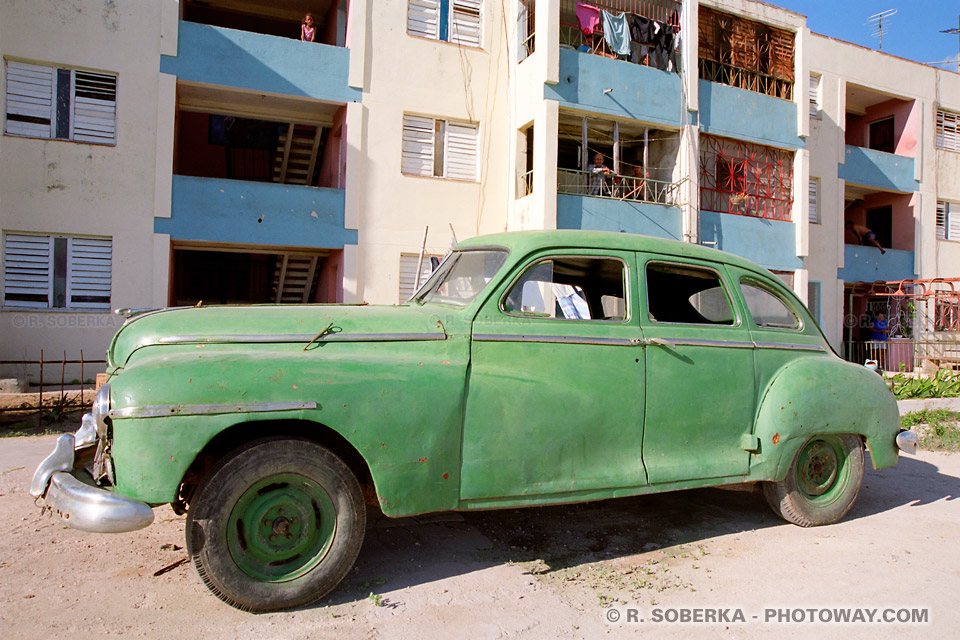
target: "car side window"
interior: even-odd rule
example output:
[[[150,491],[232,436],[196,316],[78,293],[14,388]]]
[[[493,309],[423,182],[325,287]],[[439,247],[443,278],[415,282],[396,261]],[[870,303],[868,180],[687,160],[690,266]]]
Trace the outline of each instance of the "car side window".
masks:
[[[741,280],[740,287],[749,312],[755,325],[762,328],[799,329],[801,325],[799,316],[778,295],[754,282]]]
[[[657,322],[695,324],[732,325],[736,324],[736,318],[729,297],[717,272],[706,268],[665,263],[649,263],[646,268],[646,287],[650,320]]]
[[[572,320],[595,320],[622,321],[626,318],[625,275],[625,264],[620,260],[613,258],[581,256],[565,256],[541,260],[528,267],[521,277],[517,280],[504,300],[502,307],[505,312],[515,315]]]

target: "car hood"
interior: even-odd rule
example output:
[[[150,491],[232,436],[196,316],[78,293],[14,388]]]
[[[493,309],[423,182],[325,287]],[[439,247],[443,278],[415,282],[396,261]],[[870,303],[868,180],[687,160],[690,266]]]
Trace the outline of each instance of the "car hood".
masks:
[[[358,342],[445,339],[446,331],[435,309],[411,305],[391,306],[325,305],[252,305],[165,309],[146,313],[129,319],[114,337],[107,353],[108,364],[111,369],[124,366],[131,354],[142,347],[190,344],[236,344],[299,343],[339,341],[353,341]]]

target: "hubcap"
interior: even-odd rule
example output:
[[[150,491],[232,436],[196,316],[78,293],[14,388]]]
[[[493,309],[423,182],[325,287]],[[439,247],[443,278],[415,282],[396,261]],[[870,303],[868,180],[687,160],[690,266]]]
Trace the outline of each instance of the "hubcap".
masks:
[[[332,500],[320,485],[305,477],[295,474],[277,474],[255,483],[242,494],[230,513],[226,535],[229,550],[234,561],[245,574],[259,581],[280,582],[296,578],[308,572],[319,564],[327,552],[334,536],[336,515]]]
[[[818,500],[829,500],[835,489],[842,488],[843,472],[843,453],[839,441],[835,442],[833,437],[828,440],[817,440],[807,443],[801,451],[797,462],[797,482],[799,490],[809,499]]]

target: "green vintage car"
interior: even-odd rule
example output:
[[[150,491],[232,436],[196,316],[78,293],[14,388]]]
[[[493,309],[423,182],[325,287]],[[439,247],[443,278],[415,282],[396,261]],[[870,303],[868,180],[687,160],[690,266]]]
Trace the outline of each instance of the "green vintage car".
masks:
[[[128,319],[107,351],[110,378],[76,436],[65,435],[35,474],[31,491],[70,527],[97,532],[133,531],[153,522],[153,507],[168,503],[186,516],[186,546],[199,575],[213,593],[235,607],[257,612],[312,603],[333,589],[353,565],[365,533],[365,497],[392,518],[430,512],[567,503],[699,487],[759,483],[773,510],[801,527],[832,523],[846,515],[862,486],[865,442],[875,468],[889,467],[914,444],[911,432],[900,432],[895,400],[877,373],[837,358],[802,302],[769,272],[746,260],[709,248],[628,234],[554,231],[498,234],[464,241],[447,257],[408,303],[398,306],[330,305],[201,307],[150,311]]]

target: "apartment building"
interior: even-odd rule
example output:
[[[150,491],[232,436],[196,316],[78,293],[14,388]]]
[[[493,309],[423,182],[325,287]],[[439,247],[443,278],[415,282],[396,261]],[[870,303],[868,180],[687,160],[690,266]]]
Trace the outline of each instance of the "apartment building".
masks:
[[[960,78],[956,75],[809,32],[804,16],[758,1],[575,0],[377,0],[223,0],[93,1],[11,0],[0,7],[4,127],[0,142],[0,222],[3,254],[0,359],[35,359],[40,349],[98,357],[122,320],[111,309],[223,303],[401,302],[413,291],[421,247],[428,257],[444,255],[453,240],[506,229],[579,228],[640,233],[698,243],[745,256],[773,270],[812,306],[835,347],[853,336],[843,320],[876,304],[858,283],[960,275]],[[871,228],[884,251],[844,237],[846,220]],[[315,21],[314,42],[301,42],[301,19],[309,12]]]

